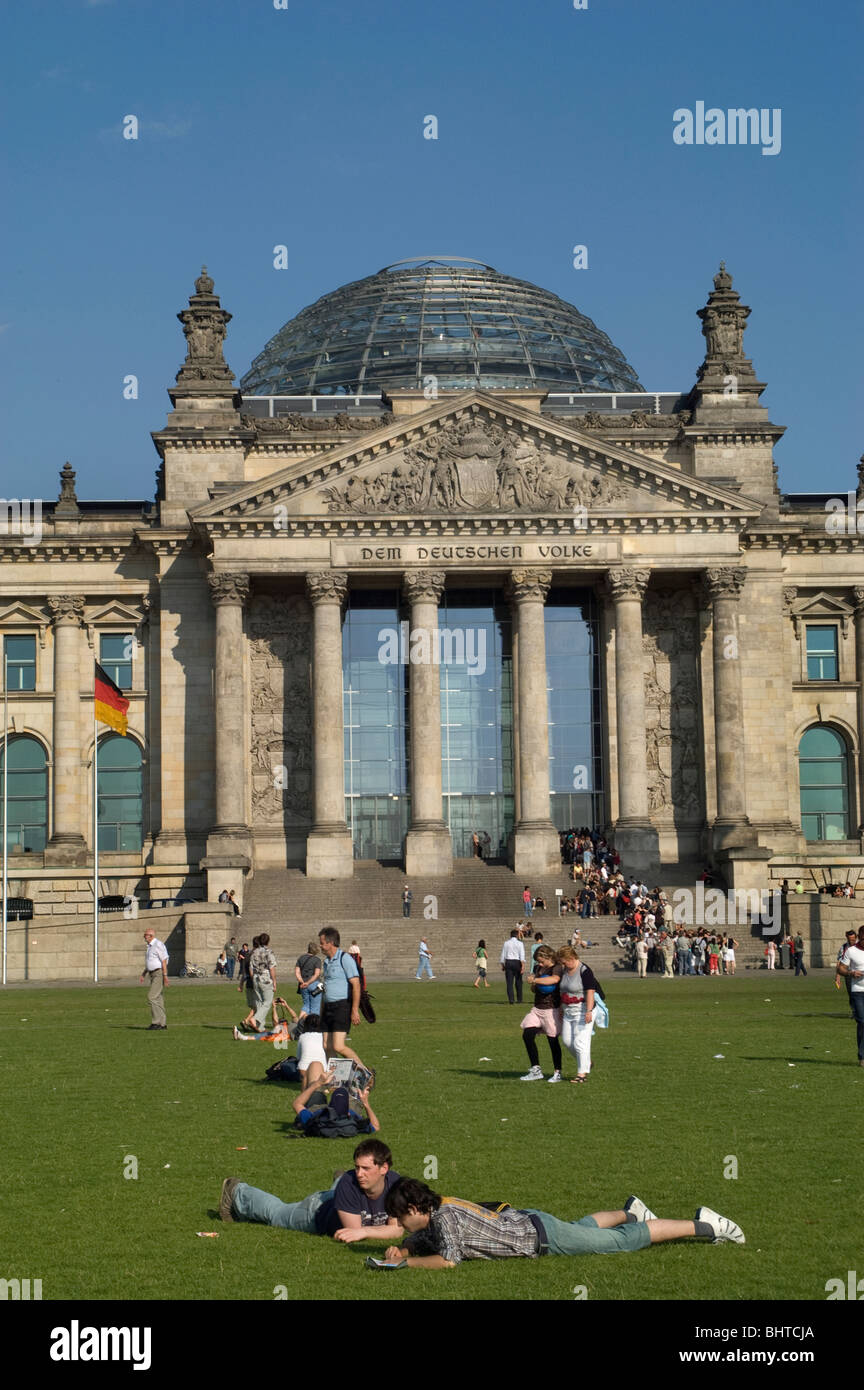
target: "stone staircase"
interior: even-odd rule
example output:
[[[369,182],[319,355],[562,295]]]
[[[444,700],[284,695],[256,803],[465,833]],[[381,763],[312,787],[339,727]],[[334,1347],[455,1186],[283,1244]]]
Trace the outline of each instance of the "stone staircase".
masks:
[[[406,878],[403,869],[357,860],[353,879],[310,880],[299,870],[258,870],[246,889],[243,915],[235,922],[238,942],[267,931],[281,967],[281,978],[290,977],[296,957],[325,925],[338,928],[344,949],[357,939],[370,984],[377,979],[406,979],[416,973],[420,935],[426,935],[433,958],[433,969],[442,979],[473,978],[473,952],[479,939],[485,939],[494,978],[498,975],[499,948],[522,915],[522,883],[507,866],[474,860],[455,860],[452,876],[409,882],[414,896],[410,920],[402,917],[401,894]],[[613,941],[618,917],[602,917],[586,922],[568,914],[558,918],[556,887],[570,898],[578,889],[562,868],[561,874],[531,880],[530,889],[545,896],[548,911],[535,913],[534,926],[555,946],[567,939],[578,921],[585,938],[599,944],[586,951],[585,958],[599,975],[608,976],[631,969],[627,955]],[[693,863],[664,866],[660,879],[666,889],[694,885],[698,869]],[[734,931],[741,944],[738,954],[739,968],[761,961],[761,944],[744,929]]]

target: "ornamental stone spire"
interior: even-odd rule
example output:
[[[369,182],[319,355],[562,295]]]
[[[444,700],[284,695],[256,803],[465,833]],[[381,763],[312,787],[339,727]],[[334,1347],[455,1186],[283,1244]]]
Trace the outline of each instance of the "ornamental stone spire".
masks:
[[[189,299],[189,307],[178,314],[187,342],[187,356],[176,377],[177,386],[191,388],[194,395],[205,395],[211,392],[222,393],[233,385],[234,375],[223,356],[223,344],[232,315],[221,308],[219,297],[213,293],[214,281],[207,273],[207,267],[202,265],[202,272],[195,282],[195,292]]]
[[[721,261],[720,268],[713,281],[714,289],[710,294],[706,306],[697,312],[706,342],[706,356],[697,374],[697,380],[705,391],[717,390],[729,392],[729,379],[734,378],[737,390],[745,389],[760,394],[764,386],[756,381],[752,363],[743,351],[743,335],[751,309],[740,302],[740,295],[732,288],[733,278],[726,269],[725,262]]]

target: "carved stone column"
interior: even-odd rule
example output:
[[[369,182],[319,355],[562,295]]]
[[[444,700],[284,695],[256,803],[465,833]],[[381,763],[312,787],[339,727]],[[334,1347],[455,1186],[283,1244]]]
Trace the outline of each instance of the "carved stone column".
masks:
[[[738,607],[747,572],[737,565],[706,569],[705,580],[712,604],[714,708],[714,731],[717,791],[717,814],[713,828],[714,849],[724,849],[752,843],[755,837],[749,826],[746,809],[746,772],[744,750],[743,707],[738,629]]]
[[[659,837],[648,816],[648,792],[646,746],[645,683],[643,663],[642,601],[650,579],[650,571],[626,567],[609,570],[606,581],[614,604],[617,749],[619,812],[614,831],[615,846],[627,871],[633,871],[647,878],[655,878],[659,867]]]
[[[857,722],[858,744],[858,834],[862,842],[862,852],[864,852],[864,587],[856,587],[853,591],[855,610],[856,679],[858,683]]]
[[[353,844],[345,817],[344,744],[341,612],[348,588],[347,573],[335,571],[307,573],[306,584],[313,611],[312,681],[314,734],[314,823],[307,840],[306,872],[309,878],[340,878],[353,876]]]
[[[561,862],[558,833],[550,817],[547,672],[544,604],[552,579],[552,571],[542,569],[516,569],[510,575],[507,593],[513,609],[514,625],[517,629],[518,703],[515,714],[518,725],[518,750],[519,818],[515,826],[512,844],[513,868],[518,877],[559,872]]]
[[[431,660],[409,666],[411,820],[405,844],[405,869],[407,875],[446,875],[452,872],[452,844],[449,831],[442,817],[442,765],[440,671],[437,655],[438,608],[445,583],[445,572],[420,570],[403,575],[403,591],[410,608],[409,626],[413,650],[427,650]],[[427,634],[415,644],[415,633]]]
[[[79,865],[85,861],[86,841],[83,833],[82,762],[81,656],[80,635],[84,610],[84,597],[76,595],[48,596],[47,602],[54,626],[54,721],[53,744],[53,832],[45,851],[45,864]]]
[[[219,573],[208,575],[208,582],[215,611],[214,702],[215,743],[215,800],[216,822],[208,837],[206,859],[202,862],[208,871],[208,896],[212,896],[218,880],[212,875],[219,871],[249,871],[252,854],[251,833],[246,818],[248,723],[245,705],[245,661],[244,608],[249,595],[250,583],[248,573]]]

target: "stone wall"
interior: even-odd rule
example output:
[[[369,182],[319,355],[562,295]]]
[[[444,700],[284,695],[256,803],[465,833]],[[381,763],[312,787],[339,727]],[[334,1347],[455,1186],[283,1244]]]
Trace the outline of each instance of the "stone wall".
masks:
[[[201,903],[186,907],[147,911],[136,919],[126,919],[121,914],[101,915],[99,923],[99,980],[135,980],[141,973],[144,962],[143,930],[150,926],[169,949],[169,975],[177,975],[187,959],[202,965],[210,973],[227,939],[236,934],[234,913],[222,907]],[[7,978],[9,982],[92,981],[94,972],[92,913],[90,918],[53,917],[26,923],[10,922],[7,927]]]

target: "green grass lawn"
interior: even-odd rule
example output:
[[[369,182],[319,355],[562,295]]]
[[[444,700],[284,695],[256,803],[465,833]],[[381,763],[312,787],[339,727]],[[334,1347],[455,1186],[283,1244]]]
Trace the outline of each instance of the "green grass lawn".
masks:
[[[363,1256],[383,1250],[370,1242],[352,1245],[246,1224],[221,1225],[216,1214],[221,1180],[231,1174],[292,1200],[329,1184],[333,1168],[350,1166],[353,1143],[287,1137],[293,1090],[261,1079],[276,1054],[270,1045],[234,1043],[229,1025],[241,1016],[240,997],[228,984],[173,983],[168,992],[169,1031],[151,1034],[144,988],[9,989],[0,996],[0,1077],[2,1081],[2,1277],[42,1278],[44,1299],[272,1299],[279,1284],[294,1298],[570,1300],[583,1284],[589,1299],[825,1299],[825,1280],[864,1268],[864,1235],[849,1207],[860,1169],[864,1071],[855,1065],[854,1025],[830,975],[771,978],[684,980],[615,978],[607,989],[613,1027],[595,1037],[593,1078],[582,1086],[519,1083],[526,1061],[518,1026],[521,1010],[506,1006],[498,980],[489,992],[438,982],[372,985],[380,1022],[355,1031],[355,1047],[379,1071],[374,1101],[399,1172],[420,1177],[434,1159],[442,1193],[535,1206],[569,1218],[620,1205],[634,1191],[662,1216],[690,1217],[701,1202],[740,1222],[747,1246],[678,1244],[616,1257],[468,1263],[453,1271],[379,1274],[363,1268]],[[138,1160],[138,1180],[123,1178],[129,1155]],[[732,1157],[737,1160],[738,1179],[725,1178]],[[217,1230],[219,1239],[199,1239],[195,1232]]]

